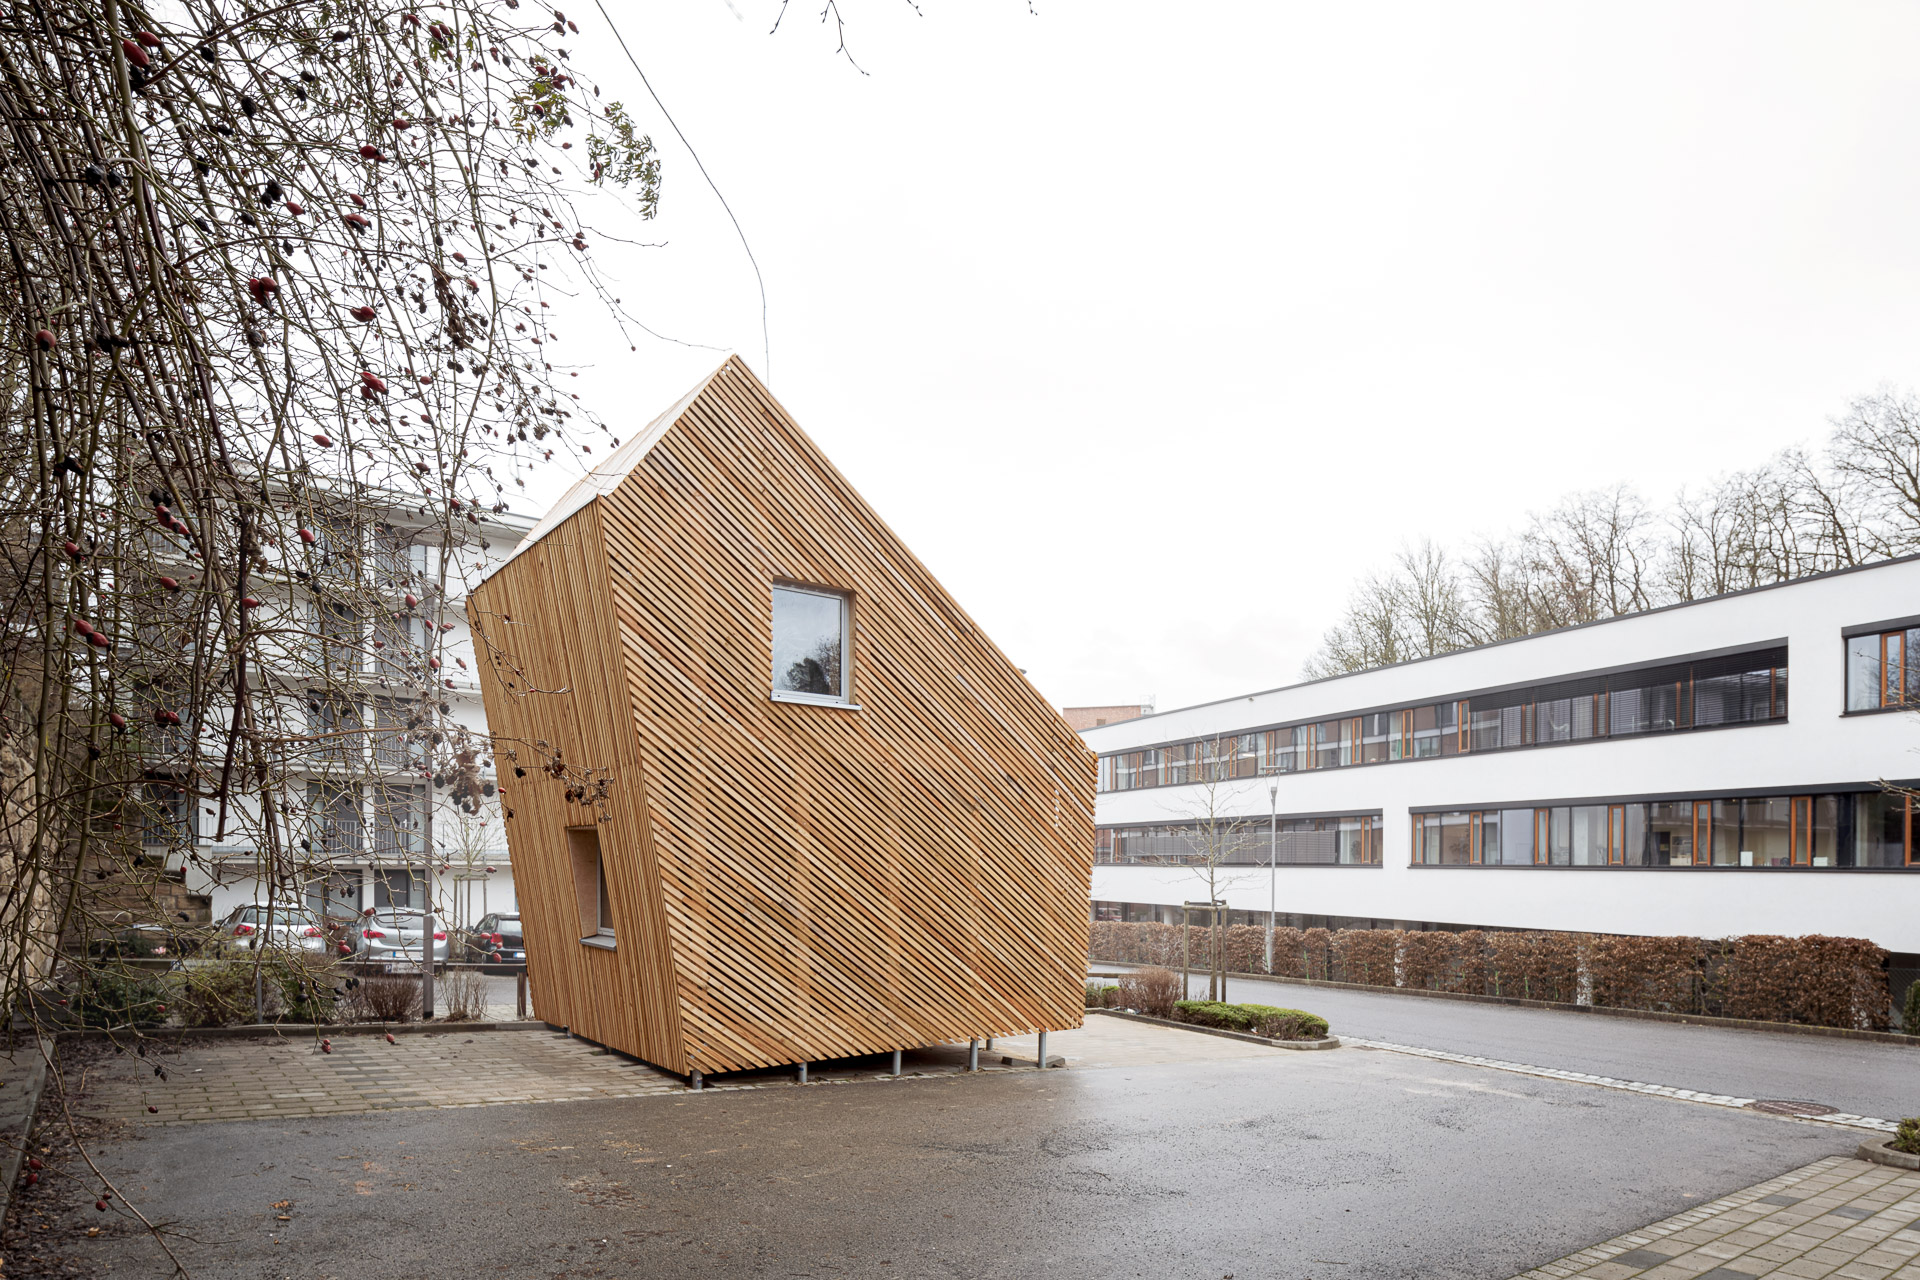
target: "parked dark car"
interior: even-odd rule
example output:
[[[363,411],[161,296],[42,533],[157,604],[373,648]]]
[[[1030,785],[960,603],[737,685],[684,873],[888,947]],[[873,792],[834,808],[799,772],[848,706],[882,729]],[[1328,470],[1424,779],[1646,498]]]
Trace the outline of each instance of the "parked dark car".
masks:
[[[483,917],[475,926],[463,935],[463,959],[466,963],[520,966],[525,964],[526,956],[521,920],[519,913],[494,913]]]

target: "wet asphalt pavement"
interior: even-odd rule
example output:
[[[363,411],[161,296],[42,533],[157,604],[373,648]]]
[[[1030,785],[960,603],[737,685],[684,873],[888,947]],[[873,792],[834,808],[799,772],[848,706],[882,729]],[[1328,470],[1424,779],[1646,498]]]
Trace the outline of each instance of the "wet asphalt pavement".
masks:
[[[1893,1119],[1920,1113],[1920,1048],[1903,1045],[1474,1003],[1234,978],[1227,991],[1230,999],[1307,1009],[1328,1018],[1337,1034],[1739,1097],[1819,1102],[1843,1112]],[[1204,978],[1195,979],[1196,995],[1204,995]]]
[[[167,1221],[174,1247],[197,1277],[567,1277],[920,1277],[1175,1278],[1503,1277],[1857,1144],[1858,1134],[1741,1112],[1351,1048],[1208,1063],[1018,1073],[580,1102],[132,1129],[102,1143],[96,1156],[134,1199]],[[165,1260],[129,1219],[95,1213],[78,1176],[62,1174],[69,1210],[52,1214],[60,1235],[41,1240],[95,1275],[164,1276]],[[78,1238],[70,1225],[109,1224],[100,1239]]]

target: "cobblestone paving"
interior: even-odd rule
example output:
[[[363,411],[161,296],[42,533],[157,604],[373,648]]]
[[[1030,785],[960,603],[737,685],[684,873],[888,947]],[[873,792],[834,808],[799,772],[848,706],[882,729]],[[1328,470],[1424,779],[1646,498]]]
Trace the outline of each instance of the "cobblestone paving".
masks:
[[[1551,1079],[1561,1080],[1736,1109],[1745,1108],[1757,1100],[1526,1064],[1424,1048],[1342,1036],[1342,1044],[1350,1047],[1388,1051],[1431,1059]],[[1890,1134],[1898,1129],[1897,1121],[1840,1112],[1825,1115],[1803,1118],[1810,1122]]]
[[[1834,1156],[1525,1273],[1515,1280],[1628,1280],[1742,1280],[1763,1276],[1847,1280],[1920,1279],[1920,1174]]]
[[[681,1078],[543,1028],[484,1032],[404,1033],[391,1045],[379,1034],[332,1037],[330,1054],[308,1039],[188,1042],[177,1051],[98,1057],[72,1069],[80,1113],[142,1125],[356,1113],[388,1109],[477,1106],[686,1093]],[[1235,1059],[1283,1053],[1263,1046],[1107,1018],[1091,1018],[1084,1029],[1049,1034],[1048,1053],[1081,1068]],[[903,1063],[903,1079],[962,1074],[966,1063],[965,1045],[944,1045],[908,1052]],[[981,1073],[1034,1068],[1035,1040],[1031,1036],[997,1041],[980,1056]],[[883,1057],[816,1065],[809,1079],[814,1086],[888,1078]],[[798,1082],[791,1067],[712,1078],[708,1090],[791,1088]]]
[[[457,1030],[441,1034],[402,1034],[391,1045],[381,1036],[342,1036],[332,1039],[332,1053],[321,1053],[315,1040],[190,1042],[179,1051],[138,1057],[131,1053],[86,1064],[77,1109],[90,1115],[145,1124],[336,1114],[398,1108],[454,1107],[634,1096],[683,1091],[677,1078],[546,1030],[461,1033]]]

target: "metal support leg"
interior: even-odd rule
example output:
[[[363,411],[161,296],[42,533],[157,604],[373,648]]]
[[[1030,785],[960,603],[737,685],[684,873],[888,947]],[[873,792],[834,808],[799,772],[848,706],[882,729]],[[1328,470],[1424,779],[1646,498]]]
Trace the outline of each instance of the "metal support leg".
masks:
[[[977,1038],[970,1038],[968,1052],[968,1062],[967,1071],[976,1073],[979,1069],[979,1046]]]
[[[703,1090],[704,1084],[703,1074],[696,1070],[691,1073],[690,1078],[690,1089],[697,1091]]]
[[[1047,1062],[1046,1040],[1047,1032],[1043,1030],[1038,1033],[1038,1068],[1045,1069]]]
[[[516,1007],[517,1017],[523,1021],[528,1017],[528,988],[526,970],[522,967],[516,977]]]
[[[803,1085],[808,1083],[808,1063],[803,1061],[797,1064],[797,1082]]]
[[[993,1048],[993,1037],[986,1037],[984,1047],[986,1051],[991,1052]]]
[[[892,1052],[891,1075],[898,1078],[902,1073],[902,1050],[897,1048]]]

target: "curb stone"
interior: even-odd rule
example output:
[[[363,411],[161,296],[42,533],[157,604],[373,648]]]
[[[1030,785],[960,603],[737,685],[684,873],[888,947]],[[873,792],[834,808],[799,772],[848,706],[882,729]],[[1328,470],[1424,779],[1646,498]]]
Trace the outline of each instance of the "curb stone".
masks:
[[[1086,1014],[1094,1014],[1239,1040],[1269,1047],[1300,1051],[1328,1050],[1340,1047],[1341,1042],[1338,1037],[1330,1036],[1316,1040],[1292,1041],[1279,1040],[1220,1028],[1212,1028],[1120,1010],[1104,1009],[1086,1009]]]
[[[1890,1145],[1891,1139],[1881,1138],[1864,1140],[1855,1151],[1855,1158],[1906,1170],[1920,1171],[1920,1155],[1893,1150]]]
[[[13,1065],[19,1067],[19,1054],[31,1053],[18,1077],[19,1090],[8,1089],[6,1097],[0,1103],[0,1177],[4,1177],[4,1199],[0,1201],[0,1215],[10,1208],[19,1184],[47,1075],[47,1063],[56,1048],[53,1039],[43,1037],[22,1043],[14,1050]],[[5,1085],[14,1084],[14,1071],[9,1071]]]

